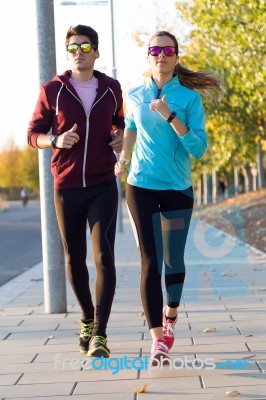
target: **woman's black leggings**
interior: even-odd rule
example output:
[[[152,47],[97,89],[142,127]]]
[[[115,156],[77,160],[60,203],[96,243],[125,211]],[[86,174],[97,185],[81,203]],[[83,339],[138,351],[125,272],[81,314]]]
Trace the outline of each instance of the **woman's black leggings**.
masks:
[[[184,251],[194,203],[193,192],[192,187],[182,191],[174,190],[155,190],[145,189],[127,184],[126,198],[141,258],[141,274],[140,289],[142,302],[149,329],[162,326],[163,291],[162,290],[162,272],[164,276],[167,295],[167,304],[171,307],[178,307],[181,298],[185,276]],[[165,268],[163,273],[163,261]]]
[[[66,256],[67,270],[69,280],[81,308],[83,319],[94,319],[94,326],[93,335],[104,335],[111,310],[116,284],[116,278],[114,258],[114,248],[116,225],[118,194],[116,180],[89,187],[78,189],[56,189],[54,194],[56,211],[60,232]],[[94,260],[96,268],[95,291],[95,313],[89,285],[89,274],[86,262],[87,252],[87,222],[90,229]]]

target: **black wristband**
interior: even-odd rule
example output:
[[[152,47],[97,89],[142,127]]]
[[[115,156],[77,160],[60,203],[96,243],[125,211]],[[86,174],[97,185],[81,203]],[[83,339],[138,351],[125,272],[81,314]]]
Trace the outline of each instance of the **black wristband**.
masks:
[[[51,135],[50,140],[51,145],[53,149],[54,149],[58,148],[56,146],[56,144],[58,137],[57,135]]]
[[[171,112],[171,113],[168,119],[167,120],[168,123],[171,123],[174,118],[175,118],[176,114],[176,112]]]

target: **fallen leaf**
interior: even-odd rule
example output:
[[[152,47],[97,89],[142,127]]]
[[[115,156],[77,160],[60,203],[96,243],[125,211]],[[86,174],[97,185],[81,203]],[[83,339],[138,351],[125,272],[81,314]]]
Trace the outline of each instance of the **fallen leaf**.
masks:
[[[148,384],[144,384],[140,389],[134,389],[134,393],[136,394],[143,393],[147,391],[146,389],[147,389]]]
[[[228,397],[236,397],[240,396],[240,393],[237,391],[228,391],[224,394]]]
[[[212,332],[216,332],[216,328],[208,327],[204,329],[203,332],[206,333]]]

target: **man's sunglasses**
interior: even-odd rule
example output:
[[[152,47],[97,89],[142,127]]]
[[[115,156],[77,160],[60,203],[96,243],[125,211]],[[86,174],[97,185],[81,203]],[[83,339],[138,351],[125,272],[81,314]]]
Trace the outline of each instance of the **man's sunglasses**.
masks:
[[[93,47],[95,50],[95,46],[91,43],[87,42],[84,42],[80,44],[72,43],[67,45],[67,51],[71,53],[76,53],[78,50],[79,47],[83,53],[89,53]]]
[[[149,54],[153,56],[159,56],[163,49],[165,56],[173,56],[176,52],[176,50],[174,46],[163,46],[165,47],[157,46],[151,46],[153,47],[149,47],[148,51],[148,55]]]

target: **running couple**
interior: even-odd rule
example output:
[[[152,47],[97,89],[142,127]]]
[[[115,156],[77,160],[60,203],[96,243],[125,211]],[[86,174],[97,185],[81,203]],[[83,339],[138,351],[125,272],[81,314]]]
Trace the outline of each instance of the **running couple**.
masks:
[[[95,60],[100,57],[97,32],[89,26],[79,25],[68,28],[65,45],[70,69],[41,85],[39,97],[28,130],[28,144],[36,148],[53,148],[51,168],[54,179],[54,201],[61,236],[66,256],[68,278],[81,308],[81,329],[79,341],[80,351],[92,357],[109,357],[106,332],[115,290],[116,282],[114,249],[118,196],[115,176],[123,175],[135,143],[127,182],[126,197],[131,216],[137,232],[137,240],[141,258],[141,299],[153,342],[151,352],[151,361],[165,363],[169,358],[168,353],[174,342],[174,332],[185,276],[184,251],[193,205],[193,194],[191,176],[190,155],[199,158],[206,152],[207,140],[204,124],[204,111],[198,90],[219,87],[216,79],[206,74],[193,72],[180,66],[178,58],[178,44],[174,36],[167,32],[158,32],[151,39],[148,49],[148,58],[153,74],[146,85],[130,90],[125,132],[123,141],[124,122],[122,90],[118,81],[94,69]],[[96,274],[95,285],[95,301],[92,300],[89,283],[89,274],[86,262],[87,249],[86,236],[87,222],[90,230]],[[167,295],[167,305],[163,310],[163,297],[161,279],[163,260],[165,267],[165,280]],[[114,154],[122,152],[118,162]]]

